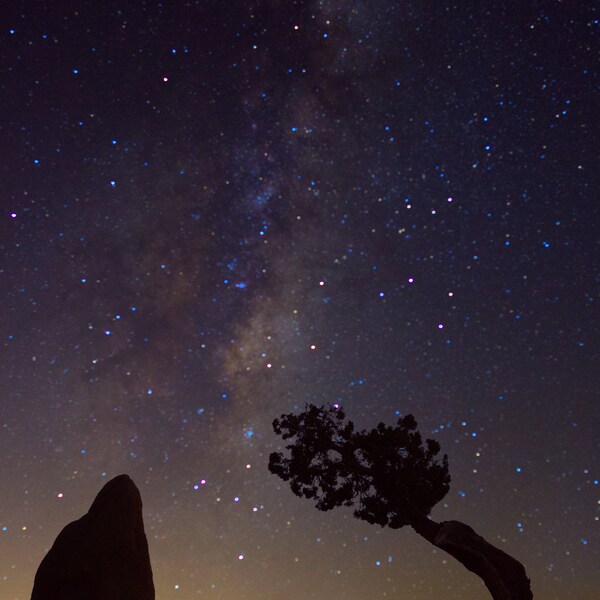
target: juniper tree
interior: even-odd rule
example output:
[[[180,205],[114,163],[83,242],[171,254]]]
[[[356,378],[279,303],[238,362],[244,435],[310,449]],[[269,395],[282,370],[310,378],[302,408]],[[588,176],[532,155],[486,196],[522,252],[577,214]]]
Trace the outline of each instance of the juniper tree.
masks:
[[[346,420],[342,408],[307,405],[303,413],[283,415],[273,422],[274,433],[291,442],[286,446],[287,454],[275,452],[270,455],[269,470],[289,484],[294,494],[313,500],[318,510],[325,511],[341,506],[353,507],[355,518],[395,529],[408,525],[430,542],[459,560],[465,567],[480,576],[495,600],[530,600],[532,595],[524,567],[515,559],[487,542],[470,527],[457,521],[437,523],[428,517],[434,506],[445,497],[451,487],[447,455],[439,456],[441,448],[437,441],[430,439],[423,441],[414,416],[407,415],[399,419],[395,427],[380,423],[371,430],[356,430],[352,421]]]

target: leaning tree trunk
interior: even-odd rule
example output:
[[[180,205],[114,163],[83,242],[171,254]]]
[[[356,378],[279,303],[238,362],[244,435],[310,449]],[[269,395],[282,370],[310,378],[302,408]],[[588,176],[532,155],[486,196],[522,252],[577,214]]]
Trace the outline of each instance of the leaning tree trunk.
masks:
[[[478,575],[484,582],[494,600],[532,600],[533,597],[525,569],[521,563],[504,552],[490,544],[467,525],[457,521],[449,521],[438,523],[422,515],[416,515],[411,522],[413,529],[432,544],[448,553],[455,558],[469,570]]]

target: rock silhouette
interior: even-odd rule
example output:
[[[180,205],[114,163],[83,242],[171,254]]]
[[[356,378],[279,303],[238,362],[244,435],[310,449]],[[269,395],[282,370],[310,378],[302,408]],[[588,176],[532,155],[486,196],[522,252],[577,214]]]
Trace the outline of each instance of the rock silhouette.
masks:
[[[155,594],[147,541],[143,525],[141,496],[133,481],[126,475],[120,475],[107,483],[96,497],[87,514],[66,526],[59,534],[50,550],[41,563],[36,573],[31,600],[155,600]]]

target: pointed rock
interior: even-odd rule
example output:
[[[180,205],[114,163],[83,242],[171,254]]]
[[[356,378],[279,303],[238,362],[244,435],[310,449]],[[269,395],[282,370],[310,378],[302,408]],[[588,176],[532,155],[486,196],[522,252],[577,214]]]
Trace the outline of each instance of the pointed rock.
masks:
[[[120,475],[107,483],[98,494],[87,514],[66,526],[57,537],[52,547],[41,563],[36,574],[31,600],[155,600],[155,594],[147,542],[143,524],[141,496],[137,487],[127,475]]]

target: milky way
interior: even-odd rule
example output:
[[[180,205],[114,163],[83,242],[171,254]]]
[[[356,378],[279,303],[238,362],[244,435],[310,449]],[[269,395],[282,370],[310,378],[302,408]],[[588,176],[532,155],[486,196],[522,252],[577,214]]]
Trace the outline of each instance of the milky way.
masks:
[[[128,472],[140,488],[158,598],[343,599],[469,600],[486,596],[480,581],[409,530],[390,531],[358,522],[344,509],[321,514],[267,472],[268,454],[281,446],[270,428],[273,418],[312,403],[338,402],[361,427],[413,413],[423,433],[439,440],[450,461],[451,492],[431,513],[436,520],[461,519],[526,565],[536,599],[592,600],[598,588],[598,353],[593,310],[597,301],[597,119],[593,109],[597,84],[598,12],[584,3],[538,1],[503,7],[498,2],[274,1],[259,2],[43,2],[5,7],[0,30],[2,167],[0,285],[2,290],[0,404],[0,597],[27,600],[39,562],[64,524],[82,515],[107,479]]]

